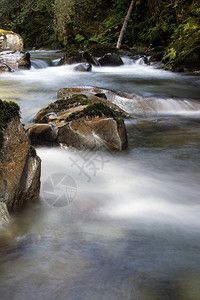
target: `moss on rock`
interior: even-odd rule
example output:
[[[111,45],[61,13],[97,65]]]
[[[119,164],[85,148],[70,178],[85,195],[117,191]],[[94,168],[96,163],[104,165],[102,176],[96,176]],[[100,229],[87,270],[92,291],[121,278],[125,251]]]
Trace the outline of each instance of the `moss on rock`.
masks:
[[[81,105],[86,105],[91,104],[91,102],[86,95],[82,94],[75,94],[70,97],[71,98],[63,99],[59,99],[52,103],[47,107],[51,107],[52,108],[54,112],[58,112],[64,110],[66,110],[72,107],[75,107]]]
[[[18,105],[14,102],[10,101],[11,102],[3,101],[0,98],[0,150],[2,146],[4,138],[3,137],[3,132],[6,128],[9,121],[11,121],[11,119],[17,116],[20,117],[20,109]]]
[[[99,44],[100,43],[93,45],[89,48],[89,51],[92,55],[97,56],[102,56],[106,54],[111,52],[113,53],[117,53],[118,51],[118,50],[113,44],[109,43]]]
[[[111,118],[116,118],[116,114],[114,113],[112,109],[111,109],[106,105],[105,104],[100,102],[96,102],[96,103],[89,104],[87,107],[80,111],[72,113],[66,120],[67,122],[78,119],[85,117],[101,117],[103,116]]]

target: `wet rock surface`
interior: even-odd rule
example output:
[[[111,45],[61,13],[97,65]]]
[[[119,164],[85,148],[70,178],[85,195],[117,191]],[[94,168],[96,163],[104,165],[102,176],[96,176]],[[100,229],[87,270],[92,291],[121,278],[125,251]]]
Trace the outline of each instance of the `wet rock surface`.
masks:
[[[40,110],[35,117],[35,125],[29,127],[27,130],[31,143],[36,144],[45,144],[48,142],[54,142],[54,144],[62,144],[79,149],[84,149],[84,148],[97,150],[102,147],[109,149],[124,150],[127,146],[127,137],[126,130],[123,119],[119,118],[112,109],[98,99],[103,99],[98,97],[92,100],[87,96],[83,94],[75,94],[69,98],[56,100]]]
[[[0,29],[0,72],[10,72],[19,69],[29,69],[31,68],[30,55],[28,52],[24,53],[23,50],[23,41],[21,37],[17,34],[11,31],[7,31]]]
[[[63,88],[59,90],[57,94],[58,98],[61,98],[66,99],[71,96],[75,94],[86,94],[89,99],[93,102],[101,102],[105,104],[113,110],[118,117],[126,118],[130,118],[131,116],[121,108],[119,106],[112,102],[113,94],[114,96],[118,95],[117,93],[112,91],[95,87],[76,87],[72,88]]]
[[[27,69],[27,70],[31,68],[30,55],[28,52],[24,53],[19,51],[14,52],[6,51],[2,51],[4,52],[0,52],[0,71],[12,71],[20,69]]]
[[[2,29],[0,29],[0,51],[23,51],[23,41],[21,37],[17,34],[11,31],[7,31]]]
[[[7,123],[3,128],[3,120],[1,117],[1,130],[0,161],[0,199],[1,209],[6,208],[10,212],[15,211],[26,205],[28,202],[30,203],[38,199],[40,186],[40,180],[41,162],[34,149],[29,144],[23,127],[18,116],[14,114],[13,118],[12,115]],[[13,106],[10,111],[7,110],[7,114],[13,114]],[[6,106],[9,107],[9,102]],[[3,104],[6,102],[1,101]],[[4,115],[6,112],[4,109]],[[6,214],[6,210],[3,210]]]

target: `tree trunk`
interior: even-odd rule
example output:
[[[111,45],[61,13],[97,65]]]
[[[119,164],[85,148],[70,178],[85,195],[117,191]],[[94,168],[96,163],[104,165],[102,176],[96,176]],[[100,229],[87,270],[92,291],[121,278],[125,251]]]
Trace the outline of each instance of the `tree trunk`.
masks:
[[[136,0],[132,0],[126,16],[122,27],[120,33],[117,43],[116,47],[119,49],[121,46],[123,36],[127,26],[129,20],[132,12],[132,10]]]

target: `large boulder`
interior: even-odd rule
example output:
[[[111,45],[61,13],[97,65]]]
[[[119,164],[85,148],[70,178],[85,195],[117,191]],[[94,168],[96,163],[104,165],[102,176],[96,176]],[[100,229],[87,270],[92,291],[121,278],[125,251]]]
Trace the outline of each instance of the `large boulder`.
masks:
[[[23,39],[17,34],[11,31],[7,31],[0,29],[0,51],[23,51]]]
[[[63,56],[60,61],[59,64],[60,65],[70,64],[81,63],[88,63],[95,66],[99,66],[99,64],[96,58],[89,53],[90,52],[85,51],[81,51],[81,52],[77,50],[68,50]]]
[[[7,72],[13,71],[19,69],[29,69],[31,68],[30,55],[28,52],[26,53],[23,52],[23,41],[21,37],[17,34],[11,31],[7,31],[0,29],[0,72],[2,72],[9,71]]]
[[[108,53],[106,54],[102,57],[99,59],[99,64],[102,66],[119,66],[123,65],[123,62],[121,58],[118,54],[114,53]]]
[[[131,116],[121,108],[117,105],[112,102],[111,101],[113,97],[118,96],[118,94],[112,91],[95,87],[74,87],[70,88],[62,88],[59,90],[57,95],[59,99],[66,99],[70,97],[75,94],[86,94],[89,99],[94,103],[95,102],[101,102],[105,104],[113,110],[118,117],[125,118],[130,118]]]
[[[79,149],[99,149],[100,147],[104,147],[110,150],[124,150],[127,146],[127,137],[126,130],[123,119],[117,117],[114,111],[105,104],[101,102],[97,102],[98,96],[96,102],[90,100],[90,98],[82,94],[76,94],[71,97],[66,99],[59,99],[40,110],[35,117],[35,124],[27,129],[28,135],[31,142],[36,145],[39,144],[46,144],[49,139],[52,141],[53,136],[55,144],[60,143]],[[42,130],[40,126],[48,124],[49,128],[45,127]],[[48,138],[46,137],[48,131]]]
[[[0,100],[0,204],[2,216],[5,216],[5,220],[7,220],[6,211],[12,212],[17,210],[27,203],[35,200],[39,198],[40,180],[41,162],[33,147],[29,145],[24,129],[20,121],[19,114],[19,106],[13,102],[8,102]]]
[[[2,52],[0,52],[0,71],[13,71],[19,69],[30,69],[31,67],[30,56],[29,52],[24,53],[19,51],[14,52],[4,51]]]

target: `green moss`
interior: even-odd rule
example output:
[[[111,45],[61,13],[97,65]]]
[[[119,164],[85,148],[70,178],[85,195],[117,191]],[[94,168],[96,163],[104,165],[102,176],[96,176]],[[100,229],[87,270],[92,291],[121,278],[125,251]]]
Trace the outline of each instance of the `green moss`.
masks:
[[[51,108],[53,108],[53,111],[56,112],[63,110],[66,110],[72,107],[75,107],[81,105],[86,105],[91,104],[91,102],[86,95],[82,94],[75,94],[70,97],[66,99],[61,99],[57,100],[51,104],[50,105]]]
[[[34,156],[35,158],[37,154],[35,149],[31,144],[29,147],[29,155],[34,158]]]
[[[179,38],[178,39],[174,39],[172,43],[168,47],[166,56],[164,58],[165,68],[171,70],[177,70],[185,67],[190,69],[194,68],[199,68],[200,66],[199,60],[200,56],[200,24],[199,26],[195,25],[191,22],[190,27],[188,22],[183,26],[182,25],[181,30],[179,34]]]
[[[18,105],[14,102],[10,101],[10,102],[0,100],[0,148],[2,147],[3,143],[3,133],[4,129],[6,129],[8,122],[13,118],[17,116],[20,117],[20,112],[19,114],[20,109]]]
[[[105,104],[100,102],[96,102],[96,103],[89,104],[87,107],[80,111],[72,113],[66,120],[67,122],[74,120],[79,119],[83,117],[89,116],[90,117],[96,117],[96,116],[100,117],[104,116],[114,118],[116,118],[116,114],[114,113],[112,109],[111,109],[106,105]]]

